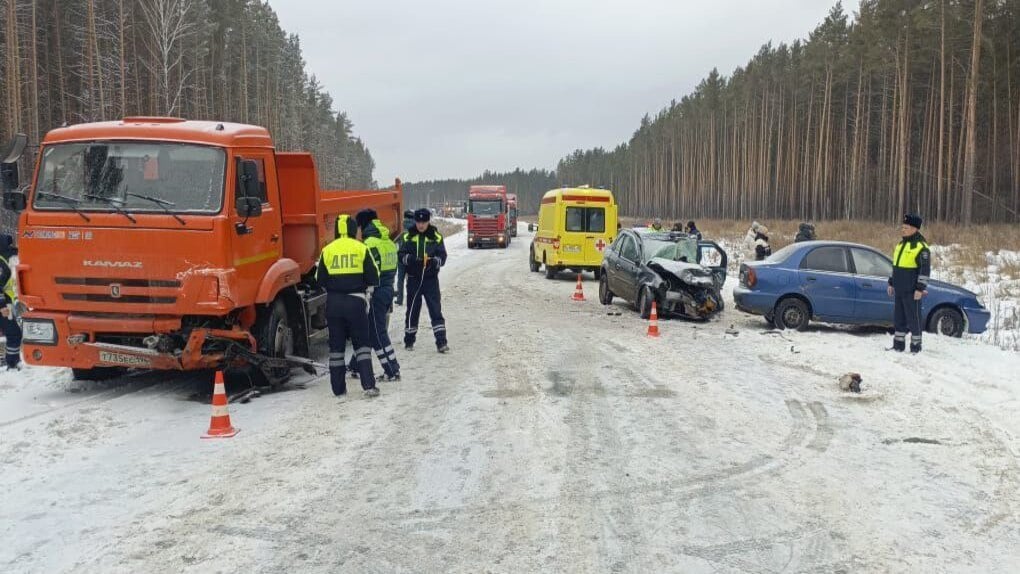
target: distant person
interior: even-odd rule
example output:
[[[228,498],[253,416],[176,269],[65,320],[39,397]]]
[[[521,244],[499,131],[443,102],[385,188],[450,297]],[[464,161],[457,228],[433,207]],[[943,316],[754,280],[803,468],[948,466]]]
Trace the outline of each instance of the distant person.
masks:
[[[316,280],[327,292],[326,312],[329,338],[329,366],[331,387],[335,396],[342,398],[347,396],[345,350],[347,338],[351,339],[362,387],[366,397],[375,397],[379,395],[372,369],[371,356],[372,352],[369,325],[369,292],[379,285],[379,272],[366,246],[356,239],[357,227],[355,220],[345,214],[339,216],[336,223],[336,239],[323,248],[316,272]]]
[[[901,239],[893,251],[893,273],[888,282],[888,295],[894,298],[894,334],[893,349],[898,352],[906,351],[905,339],[907,331],[911,333],[910,353],[921,353],[922,345],[921,301],[926,293],[930,275],[930,250],[920,230],[923,222],[920,216],[913,214],[906,214],[903,219],[900,231]]]
[[[678,221],[676,222],[675,222],[671,230],[673,232],[679,233],[683,233],[685,230],[683,223],[679,221]]]
[[[404,343],[407,350],[413,350],[416,340],[422,304],[427,306],[437,349],[441,353],[449,353],[446,324],[442,313],[439,275],[441,267],[446,263],[447,255],[443,235],[430,223],[431,213],[426,209],[420,209],[414,212],[415,226],[404,234],[403,246],[400,251],[400,257],[407,270],[407,302]]]
[[[14,275],[10,260],[16,253],[16,249],[13,244],[13,238],[7,234],[1,234],[0,239],[0,285],[3,299],[0,303],[0,327],[6,339],[5,362],[8,371],[20,369],[22,334],[22,329],[17,320],[15,310],[17,303],[17,297],[14,285]]]
[[[685,231],[688,235],[701,241],[703,237],[701,232],[698,230],[694,221],[690,219],[687,223]]]
[[[395,296],[397,306],[403,305],[404,299],[404,290],[406,273],[406,269],[402,262],[398,258],[397,279],[396,293]],[[398,252],[402,246],[405,233],[414,227],[414,211],[410,210],[405,210],[403,214],[403,232],[401,232],[396,241]]]
[[[767,259],[772,253],[768,235],[768,228],[760,224],[756,233],[754,242],[755,258],[758,262]]]
[[[663,231],[663,226],[662,219],[657,217],[653,221],[651,227],[652,230],[657,231]]]
[[[802,222],[799,226],[799,230],[795,238],[795,243],[810,241],[816,240],[816,234],[814,225],[812,225],[806,222]]]
[[[758,231],[763,225],[756,221],[753,221],[745,236],[744,244],[747,251],[754,252]]]

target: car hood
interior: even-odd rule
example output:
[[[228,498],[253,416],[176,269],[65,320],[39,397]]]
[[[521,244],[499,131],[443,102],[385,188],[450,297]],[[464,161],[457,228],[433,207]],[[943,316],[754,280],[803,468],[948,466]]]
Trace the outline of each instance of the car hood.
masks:
[[[677,261],[661,258],[652,258],[648,263],[649,267],[658,267],[674,275],[679,279],[683,277],[683,273],[689,271],[696,279],[701,278],[705,278],[712,281],[712,274],[711,270],[701,265],[687,262]]]
[[[928,284],[929,289],[933,287],[939,290],[958,295],[965,296],[977,297],[977,294],[969,290],[947,282],[931,279]]]

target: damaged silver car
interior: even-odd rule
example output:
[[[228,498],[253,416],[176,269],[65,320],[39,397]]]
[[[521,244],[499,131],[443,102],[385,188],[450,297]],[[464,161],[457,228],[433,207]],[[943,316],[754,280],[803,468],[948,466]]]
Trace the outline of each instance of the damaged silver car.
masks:
[[[599,299],[602,304],[610,305],[616,296],[635,305],[642,318],[649,318],[654,300],[659,314],[676,316],[699,320],[707,320],[724,309],[721,291],[726,278],[727,253],[713,241],[700,241],[684,233],[655,231],[647,228],[622,230],[605,254],[600,275]]]

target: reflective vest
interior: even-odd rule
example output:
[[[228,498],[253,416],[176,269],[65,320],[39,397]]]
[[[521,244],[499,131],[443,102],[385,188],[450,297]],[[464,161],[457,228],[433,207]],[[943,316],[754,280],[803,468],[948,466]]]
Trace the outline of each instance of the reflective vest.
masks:
[[[915,243],[908,241],[902,241],[894,248],[893,259],[894,267],[906,269],[918,269],[917,257],[923,250],[928,249],[928,245],[922,241],[918,241]]]
[[[327,273],[331,276],[354,275],[360,275],[364,273],[364,262],[367,256],[374,266],[376,264],[368,255],[368,249],[366,245],[347,235],[349,215],[342,215],[337,219],[338,238],[330,243],[323,249],[322,258]]]
[[[0,256],[0,262],[8,268],[10,272],[10,275],[5,285],[3,285],[3,292],[6,296],[8,301],[12,304],[16,304],[17,300],[17,297],[15,285],[15,277],[14,270],[10,265],[8,261],[5,257]]]
[[[435,233],[436,239],[434,240],[427,237],[424,233],[420,233],[413,237],[411,237],[410,232],[406,232],[403,236],[403,243],[413,242],[415,249],[415,253],[419,260],[424,259],[424,257],[428,252],[428,248],[429,244],[433,244],[437,245],[443,243],[443,237],[437,230]]]
[[[365,245],[370,248],[376,250],[379,254],[379,259],[376,263],[378,268],[381,273],[391,272],[397,270],[398,254],[398,250],[396,245],[393,241],[389,239],[389,231],[378,219],[371,222],[380,233],[380,237],[369,237],[365,238]]]

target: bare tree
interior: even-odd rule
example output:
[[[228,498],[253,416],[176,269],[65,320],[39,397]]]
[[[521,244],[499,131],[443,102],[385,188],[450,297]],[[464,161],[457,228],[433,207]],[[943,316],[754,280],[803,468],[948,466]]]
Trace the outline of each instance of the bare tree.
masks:
[[[184,52],[182,45],[187,37],[192,33],[194,24],[189,17],[189,13],[193,7],[193,0],[141,0],[139,4],[150,36],[149,49],[153,61],[144,63],[157,79],[160,98],[161,114],[174,115],[180,107],[182,96],[192,71],[183,69]]]

